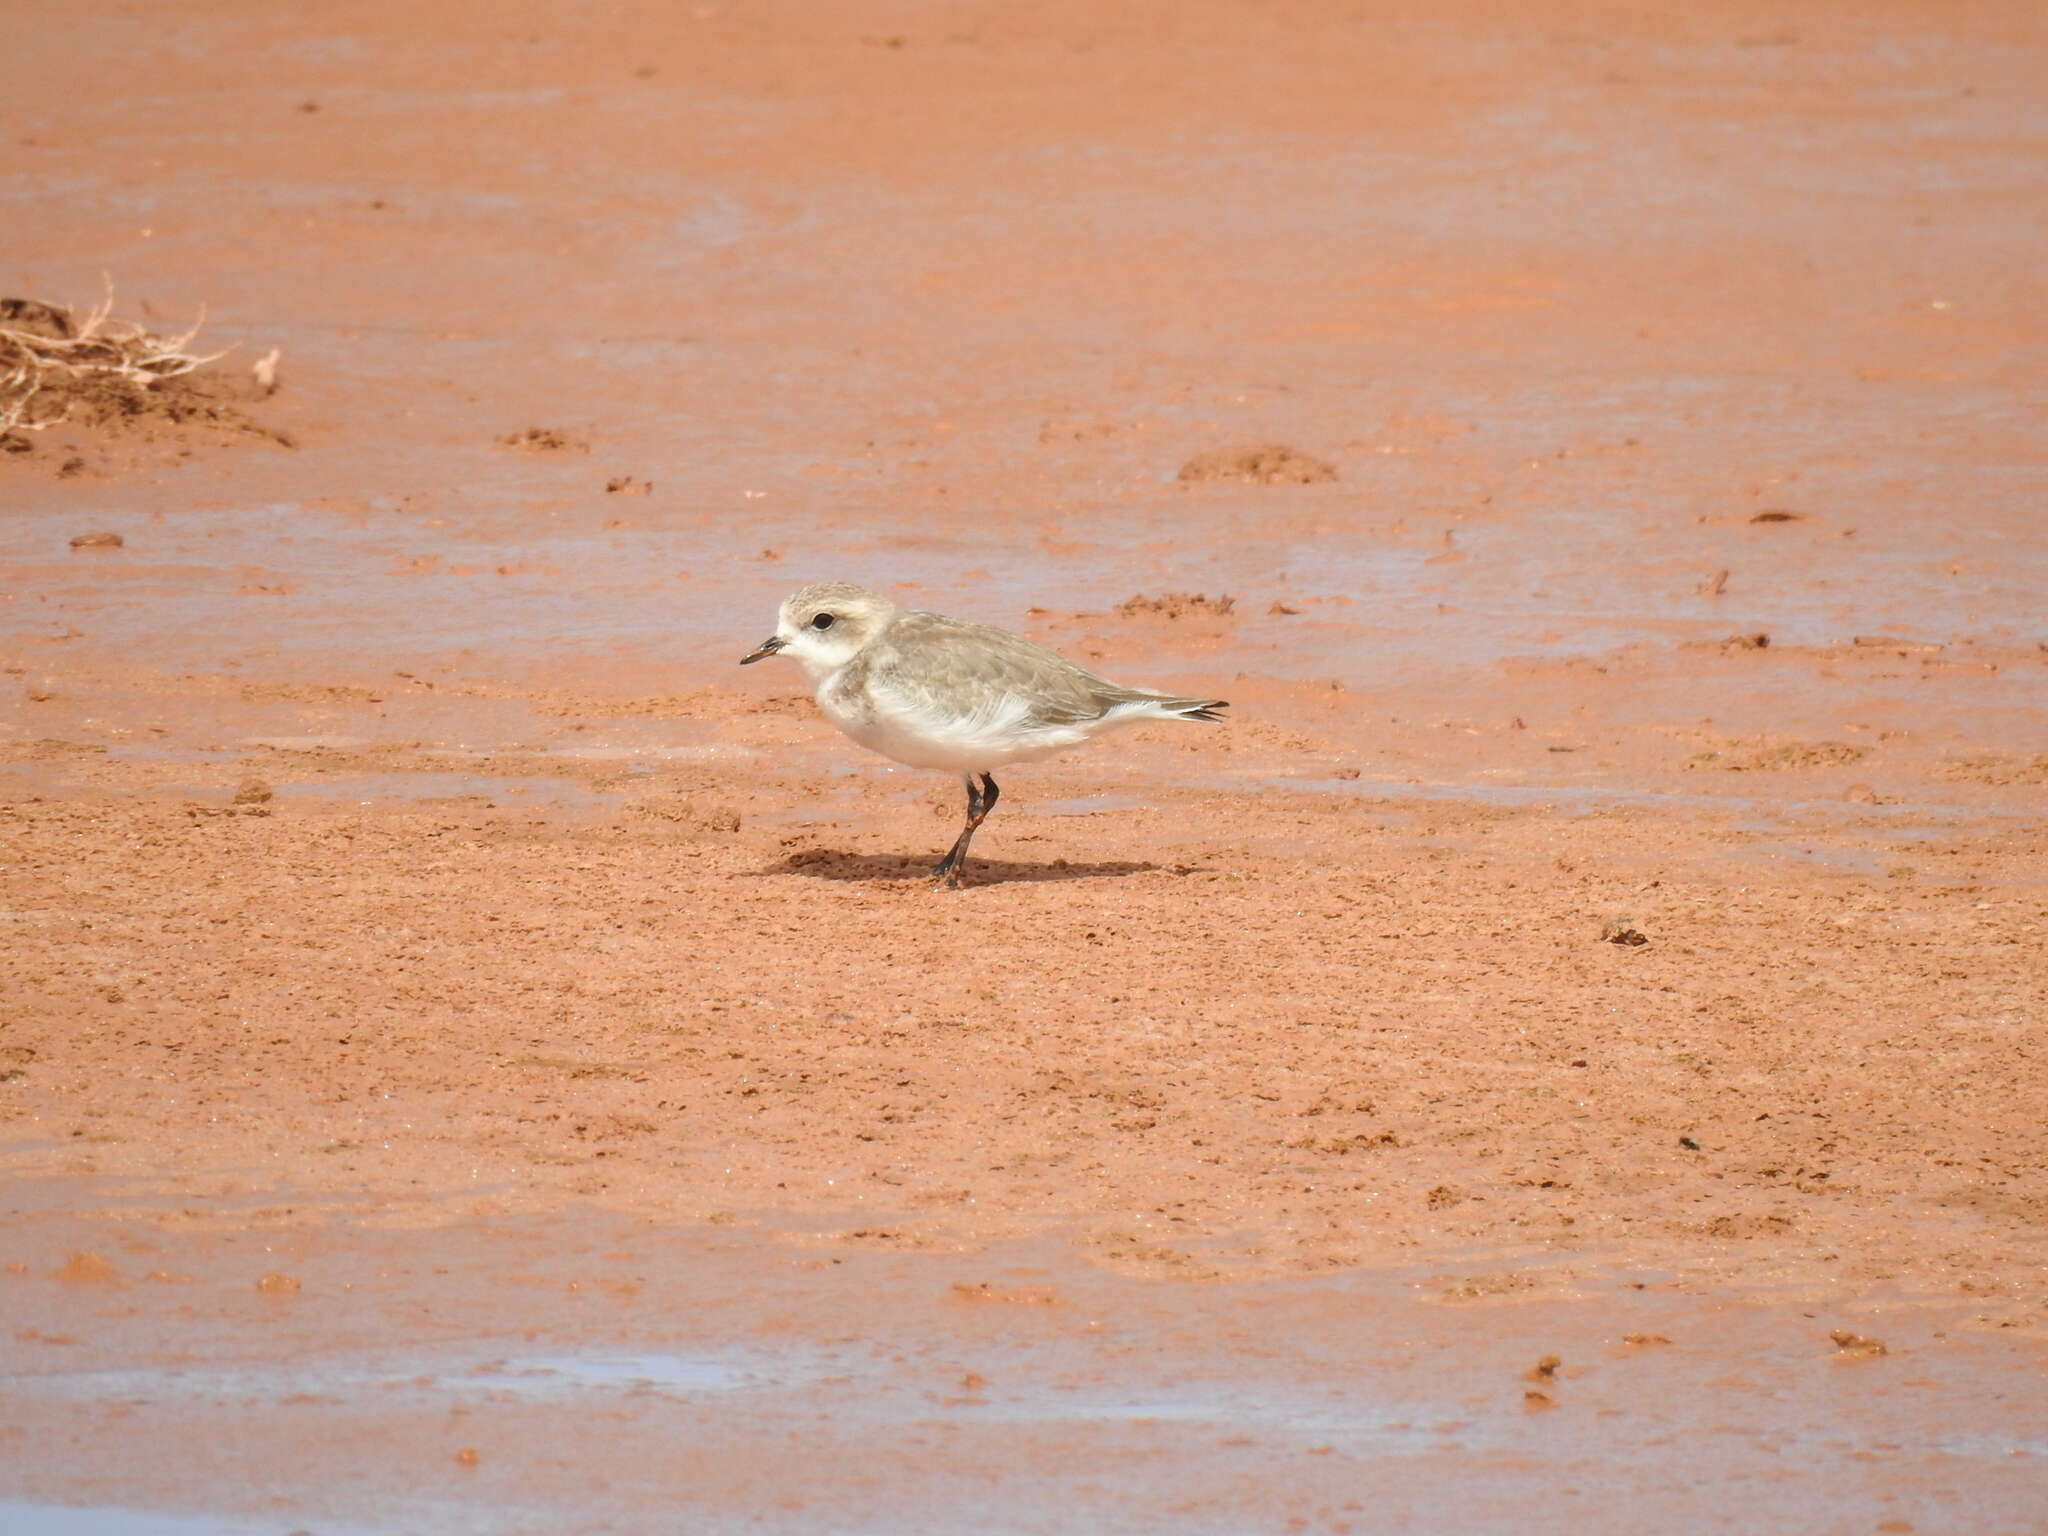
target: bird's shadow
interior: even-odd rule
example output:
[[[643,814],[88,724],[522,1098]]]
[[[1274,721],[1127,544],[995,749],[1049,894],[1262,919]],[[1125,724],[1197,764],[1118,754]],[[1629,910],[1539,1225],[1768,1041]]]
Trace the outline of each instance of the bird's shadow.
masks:
[[[827,849],[800,850],[757,872],[761,875],[797,875],[840,882],[929,883],[932,877],[930,861],[898,855],[869,854]],[[1151,862],[1058,860],[1050,863],[1029,863],[970,857],[961,873],[962,887],[1016,883],[1035,883],[1123,877],[1156,871],[1161,867]]]

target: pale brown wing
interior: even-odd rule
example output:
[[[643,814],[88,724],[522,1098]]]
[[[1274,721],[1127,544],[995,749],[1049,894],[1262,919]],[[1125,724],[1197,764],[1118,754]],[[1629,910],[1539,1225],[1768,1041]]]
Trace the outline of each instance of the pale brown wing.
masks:
[[[917,713],[995,719],[1026,705],[1033,723],[1063,726],[1098,719],[1117,704],[1157,696],[1111,683],[1035,642],[994,627],[921,612],[901,613],[884,636],[862,652],[855,665],[866,665],[866,681],[915,706]]]

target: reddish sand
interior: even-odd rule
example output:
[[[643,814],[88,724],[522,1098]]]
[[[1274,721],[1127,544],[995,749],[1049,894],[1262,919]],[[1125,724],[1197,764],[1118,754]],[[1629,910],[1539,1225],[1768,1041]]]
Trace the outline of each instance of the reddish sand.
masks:
[[[1376,1531],[2042,1531],[2048,1481],[2048,518],[2042,517],[2048,18],[2006,3],[1609,5],[730,5],[282,7],[208,1],[146,14],[95,2],[11,38],[6,291],[87,300],[110,272],[122,310],[238,350],[216,367],[274,441],[183,424],[56,428],[0,460],[0,1305],[0,1522],[70,1532],[56,1506],[110,1505],[261,1530]],[[957,895],[918,879],[958,826],[958,785],[868,759],[819,721],[793,667],[733,668],[795,584],[828,575],[1027,632],[1124,681],[1231,698],[1228,726],[1152,728],[1011,776]],[[274,397],[238,382],[278,347]]]

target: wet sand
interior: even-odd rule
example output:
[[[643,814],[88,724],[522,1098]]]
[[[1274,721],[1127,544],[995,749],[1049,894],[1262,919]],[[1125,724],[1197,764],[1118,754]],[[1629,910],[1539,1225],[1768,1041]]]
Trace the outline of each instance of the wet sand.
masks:
[[[33,1184],[17,1191],[44,1243],[96,1242],[6,1291],[24,1362],[0,1411],[19,1490],[12,1528],[67,1530],[58,1511],[78,1497],[155,1510],[154,1536],[205,1510],[219,1530],[775,1530],[889,1532],[1130,1530],[1462,1531],[1815,1528],[2024,1531],[2035,1522],[2048,1427],[2015,1390],[2038,1378],[2038,1338],[1984,1330],[1967,1297],[1929,1306],[1888,1288],[1812,1304],[1732,1300],[1653,1270],[1510,1263],[1442,1243],[1422,1262],[1217,1286],[1140,1283],[1073,1261],[1057,1235],[912,1256],[848,1245],[824,1225],[789,1221],[768,1230],[570,1215],[409,1223],[333,1201],[287,1209],[234,1200],[177,1215],[142,1203],[75,1213],[76,1186]]]
[[[295,447],[175,427],[55,432],[0,462],[0,1196],[0,1495],[30,1530],[103,1506],[254,1530],[755,1529],[1496,1531],[1753,1528],[2027,1532],[2048,1500],[2048,1074],[2037,1045],[2048,1003],[2048,573],[2039,237],[2048,27],[2021,6],[1705,7],[1659,21],[1607,6],[1221,7],[625,8],[586,29],[540,8],[353,7],[344,18],[215,3],[28,34],[4,193],[18,211],[9,291],[89,299],[108,270],[124,303],[174,329],[202,303],[225,370],[279,347],[281,389],[246,409]],[[794,669],[734,669],[790,587],[829,574],[1029,633],[1124,681],[1230,697],[1229,726],[1150,729],[1010,777],[957,896],[917,878],[956,830],[958,786],[863,757],[819,722]],[[1282,443],[1335,471],[1303,485],[1180,476],[1198,456]]]

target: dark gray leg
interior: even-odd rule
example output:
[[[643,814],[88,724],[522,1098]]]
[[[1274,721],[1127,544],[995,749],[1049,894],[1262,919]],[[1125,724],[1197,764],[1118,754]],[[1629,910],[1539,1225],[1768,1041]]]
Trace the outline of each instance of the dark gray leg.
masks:
[[[982,774],[978,785],[973,775],[962,776],[967,795],[966,821],[963,830],[948,853],[931,872],[940,888],[955,889],[959,884],[959,875],[973,835],[999,798],[999,789],[991,775]]]

